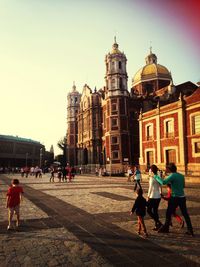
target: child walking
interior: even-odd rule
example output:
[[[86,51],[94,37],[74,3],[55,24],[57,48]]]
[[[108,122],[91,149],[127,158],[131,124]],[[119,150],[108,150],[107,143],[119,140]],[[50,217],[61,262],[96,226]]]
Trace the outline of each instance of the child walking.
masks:
[[[141,229],[143,232],[144,237],[148,237],[148,236],[146,228],[144,221],[144,218],[146,214],[146,210],[147,202],[145,198],[143,196],[143,191],[141,188],[137,189],[137,197],[130,213],[131,216],[135,211],[137,216],[138,222],[138,234],[141,235]]]
[[[22,197],[23,189],[20,185],[19,187],[19,181],[18,179],[14,179],[13,178],[12,183],[7,192],[7,199],[6,206],[8,209],[8,223],[7,230],[11,230],[12,228],[12,221],[14,213],[15,213],[17,217],[16,226],[17,227],[19,227],[20,223],[20,204]]]
[[[161,195],[161,196],[164,200],[169,201],[169,200],[171,197],[172,192],[171,185],[172,184],[167,184],[167,195],[165,196]],[[176,212],[175,210],[173,214],[172,213],[173,218],[174,216],[175,218],[180,225],[181,229],[182,228],[184,227],[184,221]],[[170,225],[172,226],[172,221]]]

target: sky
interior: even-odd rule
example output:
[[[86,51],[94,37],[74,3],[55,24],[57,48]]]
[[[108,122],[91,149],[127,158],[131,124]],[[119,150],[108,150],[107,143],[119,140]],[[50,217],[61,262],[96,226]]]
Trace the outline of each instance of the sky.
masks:
[[[172,74],[174,85],[189,81],[196,83],[200,81],[200,20],[199,15],[200,5],[198,0],[170,0],[166,1],[152,0],[29,0],[0,0],[0,119],[0,134],[18,136],[41,142],[49,150],[52,144],[56,155],[63,152],[57,147],[57,142],[66,135],[67,127],[67,95],[72,89],[74,81],[78,90],[81,94],[84,84],[88,84],[91,89],[101,89],[105,84],[105,55],[111,51],[115,35],[120,49],[125,52],[127,59],[128,87],[130,91],[132,78],[137,71],[145,65],[145,58],[149,53],[152,46],[152,52],[157,55],[158,63],[167,67]]]

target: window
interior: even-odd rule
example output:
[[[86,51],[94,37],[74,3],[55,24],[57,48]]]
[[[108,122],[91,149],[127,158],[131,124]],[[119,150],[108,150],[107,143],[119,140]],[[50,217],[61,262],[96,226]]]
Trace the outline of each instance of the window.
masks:
[[[112,136],[111,139],[111,143],[113,144],[117,144],[118,142],[118,137],[114,136]]]
[[[103,123],[105,129],[106,127],[106,113],[104,111],[103,116]]]
[[[112,156],[113,159],[118,159],[118,155],[119,155],[118,151],[113,151],[112,154],[113,158]]]
[[[119,89],[123,89],[123,80],[120,76],[119,83]]]
[[[111,120],[111,124],[112,128],[113,126],[117,126],[117,119],[116,118],[112,118]]]
[[[116,104],[112,104],[112,111],[117,111],[117,105]]]
[[[195,147],[194,145],[195,149],[195,153],[200,153],[200,142],[195,142]]]
[[[115,62],[113,62],[115,61],[111,62],[111,70],[114,71],[115,69]]]
[[[174,149],[168,149],[170,150],[166,150],[166,164],[173,163],[171,162],[176,163],[176,150]]]
[[[147,125],[146,130],[146,132],[147,140],[152,140],[153,138],[153,125],[151,124],[152,125]]]
[[[174,137],[174,121],[172,120],[167,120],[165,123],[165,137],[167,138]]]
[[[153,151],[148,151],[146,155],[147,157],[147,166],[151,166],[154,162],[154,156]]]
[[[119,69],[123,68],[122,67],[122,64],[120,60],[119,62]]]
[[[111,89],[115,89],[115,79],[112,79],[111,82]]]
[[[200,134],[200,114],[193,116],[192,119],[192,134]]]

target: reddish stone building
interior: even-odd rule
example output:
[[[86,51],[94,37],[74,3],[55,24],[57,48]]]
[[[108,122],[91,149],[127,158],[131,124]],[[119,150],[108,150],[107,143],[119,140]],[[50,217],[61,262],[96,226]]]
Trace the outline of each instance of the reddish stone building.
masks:
[[[142,170],[147,169],[152,164],[156,164],[159,168],[164,170],[166,165],[170,162],[176,163],[178,170],[184,173],[195,175],[200,175],[200,87],[196,91],[196,86],[190,83],[191,89],[193,86],[193,94],[189,96],[181,94],[176,101],[160,106],[159,103],[155,109],[145,112],[141,112],[139,117],[140,131],[140,158],[139,162]]]
[[[68,96],[68,119],[67,142],[69,161],[76,165],[85,166],[89,170],[93,171],[95,167],[105,167],[109,173],[119,173],[124,172],[128,164],[132,165],[139,164],[142,170],[146,170],[152,163],[157,164],[159,168],[164,169],[167,163],[172,162],[176,163],[179,171],[194,174],[200,174],[200,135],[200,94],[198,86],[190,82],[174,86],[171,74],[165,66],[157,63],[157,56],[150,51],[145,60],[146,64],[133,76],[131,92],[128,91],[127,83],[128,77],[126,69],[127,58],[125,54],[119,50],[119,47],[115,40],[111,52],[106,55],[105,60],[106,70],[105,81],[105,85],[102,89],[93,91],[88,85],[84,85],[82,95],[77,92],[75,86]]]

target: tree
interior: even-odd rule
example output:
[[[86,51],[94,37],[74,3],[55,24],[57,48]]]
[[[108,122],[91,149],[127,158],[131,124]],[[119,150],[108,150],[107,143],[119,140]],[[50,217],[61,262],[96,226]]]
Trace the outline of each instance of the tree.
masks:
[[[62,138],[58,141],[57,146],[62,150],[63,154],[62,164],[65,165],[67,161],[66,149],[67,147],[67,139],[68,138],[64,137]]]

